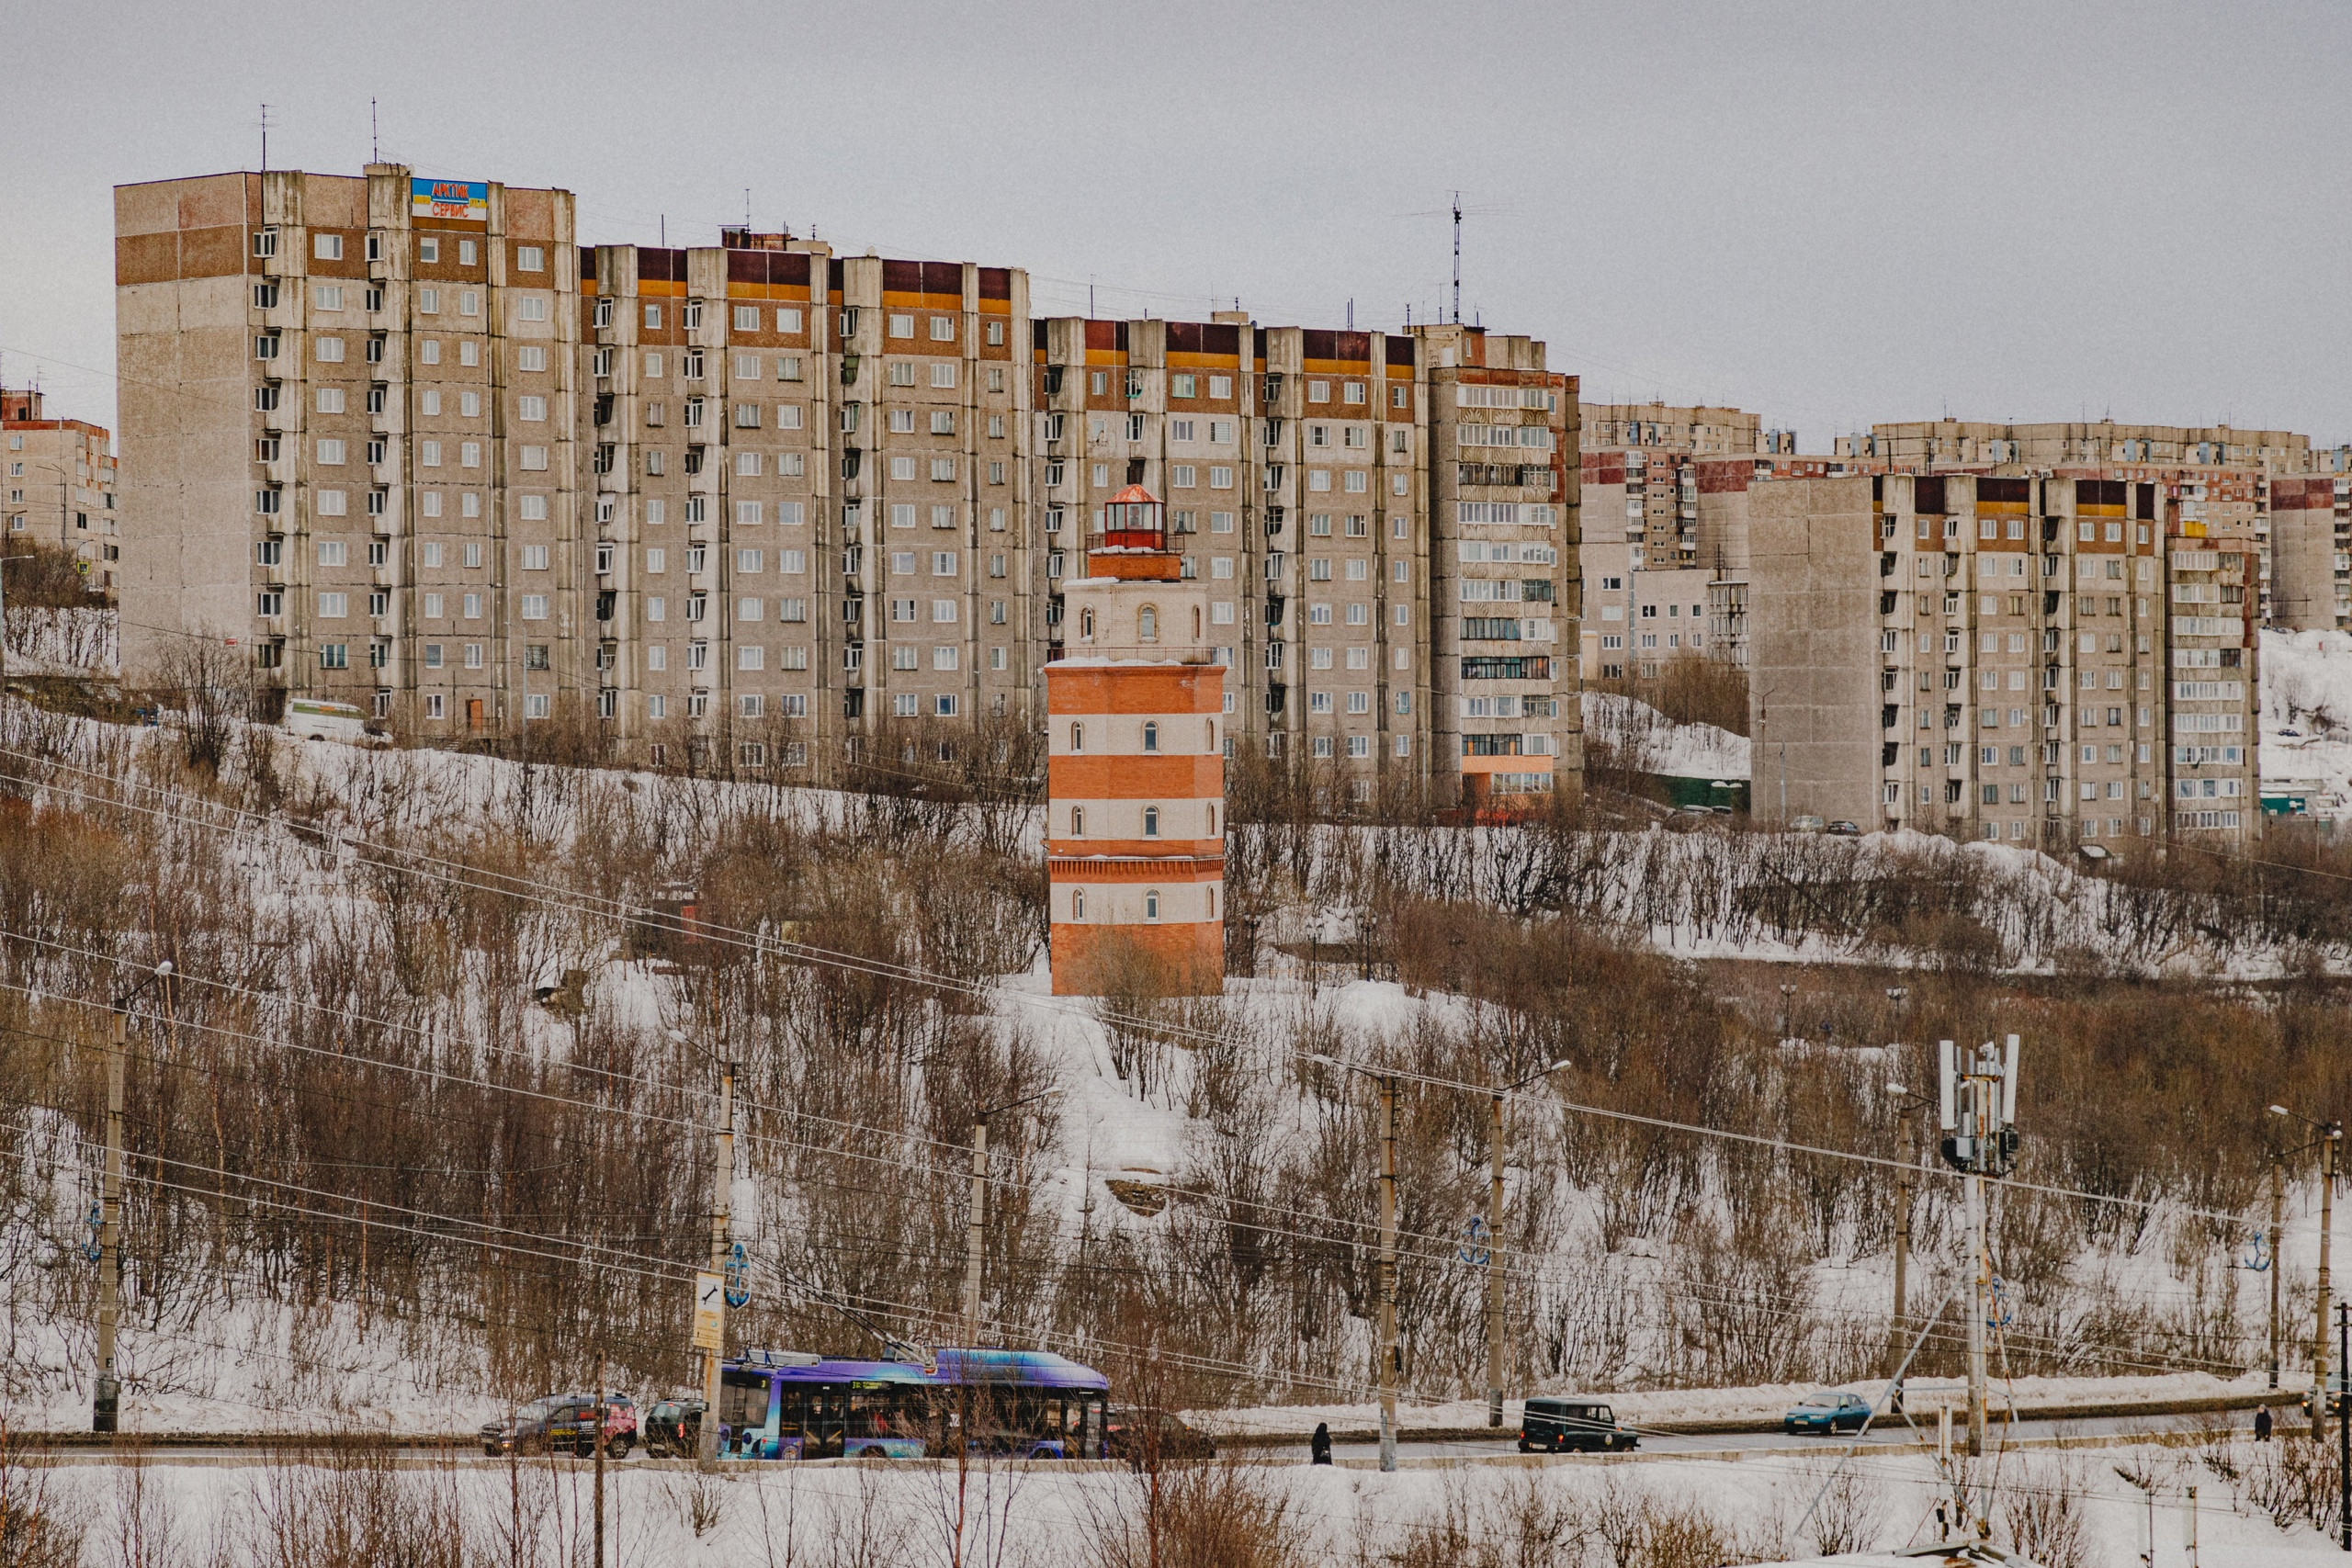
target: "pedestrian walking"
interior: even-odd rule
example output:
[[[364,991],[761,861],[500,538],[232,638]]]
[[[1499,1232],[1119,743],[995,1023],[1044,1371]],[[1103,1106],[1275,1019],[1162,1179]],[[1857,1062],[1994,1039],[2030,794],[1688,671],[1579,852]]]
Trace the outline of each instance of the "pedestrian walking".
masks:
[[[2273,1416],[2267,1405],[2258,1406],[2254,1422],[2255,1438],[2257,1442],[2267,1442],[2270,1440],[2273,1428]]]
[[[1318,1422],[1310,1440],[1311,1463],[1317,1465],[1329,1465],[1332,1462],[1331,1454],[1331,1441],[1328,1424]]]

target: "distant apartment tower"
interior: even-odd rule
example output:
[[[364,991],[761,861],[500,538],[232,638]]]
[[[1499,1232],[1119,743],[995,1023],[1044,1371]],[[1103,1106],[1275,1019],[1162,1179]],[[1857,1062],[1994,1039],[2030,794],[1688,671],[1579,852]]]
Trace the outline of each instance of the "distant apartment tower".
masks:
[[[5,543],[52,542],[81,562],[92,588],[112,588],[117,581],[119,553],[117,459],[107,430],[84,421],[49,417],[40,389],[0,388],[0,461],[5,461]]]
[[[2276,473],[2308,472],[2312,464],[2309,437],[2291,432],[2239,430],[2227,425],[2202,427],[2102,422],[2020,423],[1999,422],[1941,420],[1876,423],[1868,434],[1838,438],[1837,454],[1922,471],[1937,464],[2017,464],[2038,468],[2088,465],[2154,465],[2165,467],[2251,467]]]
[[[1578,514],[1574,379],[1545,371],[1542,344],[1448,325],[1396,334],[1256,326],[1236,312],[1204,323],[1047,319],[1035,325],[1035,490],[1047,647],[1063,647],[1070,623],[1058,584],[1100,526],[1107,496],[1132,483],[1167,495],[1170,547],[1184,574],[1205,584],[1212,637],[1225,664],[1230,745],[1331,771],[1366,798],[1387,778],[1476,803],[1551,791],[1557,773],[1577,770],[1574,618]]]
[[[294,691],[349,699],[409,722],[429,716],[394,699],[420,694],[435,726],[475,730],[548,708],[594,643],[576,556],[586,547],[573,451],[577,270],[569,193],[414,176],[404,167],[373,164],[360,179],[286,172],[228,175],[117,187],[118,327],[125,462],[122,494],[135,534],[122,581],[125,669],[141,678],[181,634],[236,637]]]
[[[1185,994],[1218,994],[1223,977],[1223,781],[1226,719],[1220,648],[1212,641],[1207,584],[1182,572],[1183,557],[1169,549],[1164,505],[1138,483],[1109,496],[1080,571],[1062,580],[1066,633],[1059,656],[1046,666],[1049,778],[1046,830],[1053,982],[1056,994],[1098,994],[1117,984],[1120,965],[1139,961],[1158,968],[1151,986]]]
[[[1758,812],[1838,818],[2052,848],[2181,831],[2244,836],[2256,826],[2254,637],[2247,604],[2250,555],[2180,536],[2177,512],[2154,482],[1962,475],[1876,476],[1769,482],[1751,493],[1754,787]]]

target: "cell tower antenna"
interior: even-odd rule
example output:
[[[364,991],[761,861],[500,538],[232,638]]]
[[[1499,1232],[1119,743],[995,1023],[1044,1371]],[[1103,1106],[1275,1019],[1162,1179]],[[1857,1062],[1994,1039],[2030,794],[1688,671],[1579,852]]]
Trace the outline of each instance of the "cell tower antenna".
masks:
[[[371,96],[370,103],[371,145],[371,163],[380,162],[377,98]]]
[[[1453,193],[1452,210],[1453,227],[1453,320],[1454,324],[1459,325],[1460,313],[1462,209],[1458,190]]]
[[[260,105],[261,159],[261,171],[266,173],[267,169],[267,133],[269,127],[269,118],[270,107],[265,102]]]

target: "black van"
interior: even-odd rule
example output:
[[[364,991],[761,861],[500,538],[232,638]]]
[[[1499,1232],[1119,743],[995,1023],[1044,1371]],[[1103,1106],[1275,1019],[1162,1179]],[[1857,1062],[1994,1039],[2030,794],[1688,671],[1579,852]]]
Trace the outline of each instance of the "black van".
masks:
[[[1518,1444],[1520,1452],[1627,1451],[1638,1447],[1638,1435],[1633,1428],[1618,1424],[1609,1404],[1571,1398],[1529,1398],[1525,1404]]]

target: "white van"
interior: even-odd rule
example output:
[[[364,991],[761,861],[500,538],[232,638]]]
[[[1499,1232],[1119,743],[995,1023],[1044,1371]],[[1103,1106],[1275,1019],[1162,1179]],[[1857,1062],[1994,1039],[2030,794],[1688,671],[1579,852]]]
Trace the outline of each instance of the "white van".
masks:
[[[299,739],[334,740],[363,745],[381,743],[381,738],[367,732],[365,712],[355,705],[329,700],[295,697],[288,700],[282,728]]]

